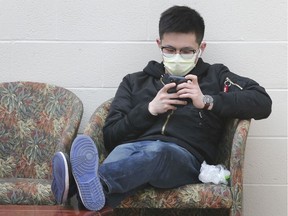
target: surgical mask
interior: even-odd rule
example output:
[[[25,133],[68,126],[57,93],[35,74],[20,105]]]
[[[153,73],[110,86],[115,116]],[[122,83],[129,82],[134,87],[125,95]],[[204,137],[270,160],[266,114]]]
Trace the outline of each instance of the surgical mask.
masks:
[[[190,72],[196,65],[196,60],[197,56],[199,58],[201,54],[201,49],[199,53],[199,55],[195,54],[192,58],[188,59],[183,58],[180,54],[175,54],[175,55],[171,57],[167,57],[163,55],[163,61],[165,68],[170,74],[178,76],[184,76]]]

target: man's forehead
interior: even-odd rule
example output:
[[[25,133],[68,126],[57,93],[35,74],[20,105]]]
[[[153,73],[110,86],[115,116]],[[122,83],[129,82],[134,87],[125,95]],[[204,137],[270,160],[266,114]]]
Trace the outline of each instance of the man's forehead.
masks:
[[[172,46],[176,48],[181,48],[188,47],[197,48],[198,46],[197,40],[196,39],[196,35],[193,33],[176,33],[172,32],[174,33],[167,33],[163,34],[163,36],[161,42],[163,46],[163,44],[167,45]]]

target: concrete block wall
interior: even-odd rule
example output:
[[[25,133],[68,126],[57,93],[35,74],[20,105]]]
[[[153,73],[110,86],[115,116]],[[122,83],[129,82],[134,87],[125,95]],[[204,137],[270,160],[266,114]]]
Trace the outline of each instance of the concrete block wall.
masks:
[[[204,18],[206,23],[206,36],[207,48],[203,56],[204,60],[211,63],[224,63],[235,73],[253,78],[266,88],[273,100],[273,113],[267,120],[253,121],[247,142],[244,183],[244,216],[287,216],[287,170],[288,166],[287,133],[287,0],[276,0],[272,1],[260,0],[226,0],[208,1],[186,0],[141,0],[137,1],[131,0],[106,1],[94,0],[81,1],[35,0],[0,0],[0,82],[24,80],[52,83],[69,89],[79,96],[83,102],[85,110],[80,129],[80,134],[97,106],[107,99],[113,96],[123,76],[143,69],[147,62],[152,59],[160,61],[161,57],[155,41],[158,36],[158,21],[161,12],[173,5],[188,5],[198,10]]]

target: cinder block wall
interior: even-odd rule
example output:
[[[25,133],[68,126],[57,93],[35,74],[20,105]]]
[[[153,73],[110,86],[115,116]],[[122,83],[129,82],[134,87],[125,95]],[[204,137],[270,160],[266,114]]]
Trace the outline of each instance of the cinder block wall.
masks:
[[[205,61],[212,63],[224,63],[234,72],[244,76],[248,76],[256,80],[267,89],[273,100],[273,112],[270,119],[252,122],[246,150],[245,173],[244,216],[287,216],[287,73],[287,0],[268,1],[264,0],[220,0],[216,1],[176,0],[141,0],[137,1],[131,0],[105,1],[95,0],[82,1],[78,0],[68,1],[46,0],[0,0],[0,82],[25,80],[51,83],[68,88],[77,94],[83,102],[85,110],[80,130],[81,134],[93,110],[105,100],[113,96],[122,78],[126,74],[142,70],[149,60],[161,60],[160,53],[154,40],[158,37],[158,22],[160,13],[170,6],[177,4],[190,6],[198,10],[206,21],[206,32],[205,39],[208,45],[203,57]]]

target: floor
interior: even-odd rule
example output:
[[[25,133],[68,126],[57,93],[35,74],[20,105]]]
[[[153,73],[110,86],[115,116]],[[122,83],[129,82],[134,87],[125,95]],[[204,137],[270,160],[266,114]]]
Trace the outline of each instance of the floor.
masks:
[[[70,207],[58,206],[44,206],[34,205],[36,206],[30,205],[0,205],[0,216],[61,216],[120,216],[197,216],[201,215],[210,216],[220,216],[229,215],[229,210],[222,209],[210,211],[210,209],[207,209],[203,212],[196,211],[192,211],[192,213],[190,209],[131,209],[128,212],[127,209],[114,209],[114,210],[106,208],[102,209],[101,212],[97,212],[85,210],[81,210]]]
[[[105,209],[104,208],[102,212],[103,213],[84,210],[80,210],[61,206],[46,206],[20,205],[0,205],[0,216],[39,216],[37,215],[46,216],[98,216],[111,216],[114,214],[110,211],[105,211]]]

